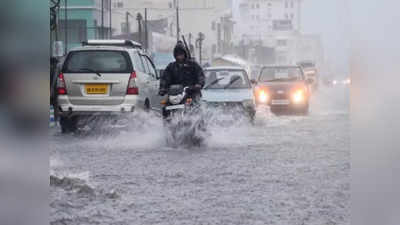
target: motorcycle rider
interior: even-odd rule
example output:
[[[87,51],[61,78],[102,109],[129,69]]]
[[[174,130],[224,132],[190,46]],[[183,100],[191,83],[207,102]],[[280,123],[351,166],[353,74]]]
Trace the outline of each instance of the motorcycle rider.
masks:
[[[190,59],[185,47],[180,40],[175,47],[173,53],[176,61],[169,64],[166,68],[160,80],[159,95],[164,96],[168,91],[170,85],[181,85],[184,87],[189,87],[191,92],[192,97],[194,102],[197,102],[201,96],[201,90],[205,83],[205,76],[203,70],[199,64],[193,60]],[[163,109],[163,114],[164,118],[168,116]]]

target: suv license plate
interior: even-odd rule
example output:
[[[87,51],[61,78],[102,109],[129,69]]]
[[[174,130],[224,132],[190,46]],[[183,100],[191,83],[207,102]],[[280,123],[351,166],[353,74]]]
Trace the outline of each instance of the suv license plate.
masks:
[[[107,93],[108,85],[106,84],[87,84],[85,85],[86,93],[89,94],[105,94]]]
[[[271,103],[273,105],[289,105],[290,103],[290,101],[288,100],[272,100]]]
[[[181,105],[177,105],[167,106],[166,109],[167,110],[182,109],[184,109],[185,105],[183,104],[179,104]]]

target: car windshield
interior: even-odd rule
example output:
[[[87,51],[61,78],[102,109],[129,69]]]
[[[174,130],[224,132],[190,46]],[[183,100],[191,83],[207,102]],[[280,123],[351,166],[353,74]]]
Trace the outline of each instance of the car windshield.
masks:
[[[133,70],[130,65],[128,56],[125,52],[117,51],[77,51],[72,53],[68,56],[64,71],[71,73],[77,72],[76,73],[84,72],[93,71],[101,73],[129,73]]]
[[[270,67],[268,68],[264,68],[261,72],[259,79],[260,82],[264,82],[283,81],[294,81],[303,80],[302,72],[301,72],[300,68],[296,67]]]
[[[245,71],[241,70],[206,70],[205,73],[206,79],[206,83],[205,88],[208,89],[245,89],[250,88],[250,85],[249,80]]]

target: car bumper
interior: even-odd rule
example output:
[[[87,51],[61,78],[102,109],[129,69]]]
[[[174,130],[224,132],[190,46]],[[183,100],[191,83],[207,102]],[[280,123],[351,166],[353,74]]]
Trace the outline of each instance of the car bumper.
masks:
[[[71,103],[67,96],[58,96],[58,104],[59,114],[64,115],[82,115],[105,114],[115,114],[129,112],[133,112],[138,101],[138,96],[126,96],[124,101],[122,104],[114,105],[76,105]]]

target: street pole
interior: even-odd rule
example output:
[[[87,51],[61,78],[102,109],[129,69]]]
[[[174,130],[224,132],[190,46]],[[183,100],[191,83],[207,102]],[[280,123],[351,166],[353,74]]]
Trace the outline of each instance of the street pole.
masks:
[[[197,41],[199,46],[199,60],[201,66],[202,64],[202,43],[205,38],[204,34],[201,32],[199,32]]]
[[[125,24],[126,22],[126,34],[128,34],[128,36],[130,32],[129,19],[129,14],[131,13],[127,12],[126,13],[126,17],[125,20],[126,18]]]
[[[144,23],[145,27],[145,49],[148,50],[148,28],[147,24],[148,20],[147,15],[147,8],[145,8],[145,25]]]
[[[64,4],[65,10],[64,14],[65,18],[64,26],[65,32],[65,49],[64,54],[66,54],[68,50],[68,16],[67,11],[68,11],[67,9],[68,5],[67,0],[64,0],[65,6]]]
[[[140,44],[144,44],[142,42],[142,33],[141,22],[143,18],[141,14],[139,12],[137,15],[138,26],[139,42]]]
[[[101,0],[101,9],[102,7],[101,12],[101,39],[104,39],[104,0]]]
[[[112,0],[109,0],[109,39],[112,39]]]
[[[179,4],[177,4],[176,9],[176,14],[177,22],[176,20],[177,26],[177,41],[179,41],[180,37],[179,39],[180,35],[180,31],[179,18]]]

